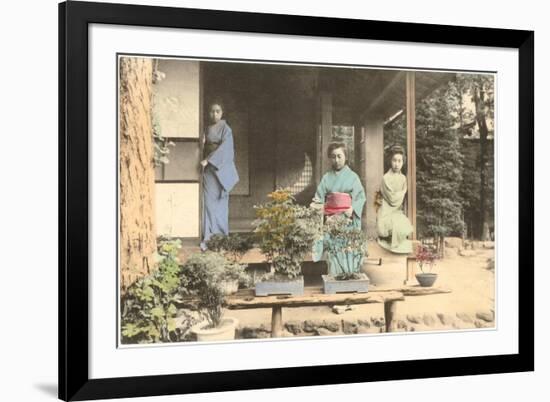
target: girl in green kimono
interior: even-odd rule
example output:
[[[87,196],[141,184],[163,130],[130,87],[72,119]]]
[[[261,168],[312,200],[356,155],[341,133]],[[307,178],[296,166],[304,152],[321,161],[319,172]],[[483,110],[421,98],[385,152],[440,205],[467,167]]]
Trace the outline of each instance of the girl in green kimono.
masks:
[[[409,220],[404,213],[402,209],[403,200],[407,191],[407,179],[401,172],[403,161],[404,149],[399,146],[392,147],[391,158],[391,167],[383,177],[380,190],[382,198],[382,203],[377,212],[377,221],[378,243],[384,248],[395,253],[408,253],[412,252],[412,242],[406,238],[412,233],[413,228]]]
[[[327,220],[337,214],[345,214],[349,219],[349,227],[361,229],[361,217],[366,198],[359,176],[347,166],[347,149],[344,143],[331,143],[328,148],[328,155],[331,161],[332,169],[325,174],[319,184],[313,202],[323,208]],[[334,276],[339,274],[359,272],[361,264],[361,259],[356,257],[355,252],[340,252],[335,255],[329,255],[329,273]],[[337,239],[331,239],[329,235],[325,234],[324,238],[314,243],[313,260],[318,261],[322,258],[323,250],[323,242],[337,241]],[[343,209],[338,203],[345,205]]]

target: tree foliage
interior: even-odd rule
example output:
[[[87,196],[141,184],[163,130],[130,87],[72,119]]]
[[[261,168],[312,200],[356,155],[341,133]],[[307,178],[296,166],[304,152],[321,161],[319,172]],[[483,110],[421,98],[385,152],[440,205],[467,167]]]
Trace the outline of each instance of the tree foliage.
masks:
[[[459,193],[463,172],[463,156],[461,152],[458,132],[455,128],[456,118],[455,112],[458,105],[457,89],[455,84],[451,82],[437,90],[421,102],[416,114],[417,184],[417,209],[422,212],[417,217],[418,226],[417,230],[420,237],[425,236],[433,237],[440,241],[446,236],[453,234],[462,235],[463,226],[462,211],[462,200]]]
[[[493,143],[489,138],[494,132],[492,127],[494,112],[494,79],[492,75],[469,74],[457,74],[456,84],[461,93],[460,128],[463,151],[465,157],[464,178],[461,189],[461,194],[465,207],[464,219],[468,228],[467,232],[470,237],[480,238],[484,240],[488,239],[490,228],[494,219],[494,172]],[[468,104],[474,106],[469,108],[464,107]]]
[[[491,133],[493,134],[491,125],[494,112],[494,81],[492,75],[470,74],[456,74],[455,78],[444,84],[416,105],[417,217],[417,233],[419,237],[439,237],[451,235],[463,236],[465,226],[469,236],[479,238],[484,236],[483,229],[492,223],[494,198],[493,194],[494,180]],[[384,146],[385,150],[396,144],[406,147],[406,114],[402,113],[384,127]],[[389,169],[389,158],[385,157],[385,169]]]

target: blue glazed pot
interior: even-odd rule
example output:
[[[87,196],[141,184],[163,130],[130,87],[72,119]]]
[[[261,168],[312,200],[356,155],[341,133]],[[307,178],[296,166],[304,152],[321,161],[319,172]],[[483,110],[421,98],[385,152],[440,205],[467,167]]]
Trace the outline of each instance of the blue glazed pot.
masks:
[[[338,280],[329,275],[322,275],[324,292],[325,294],[348,293],[364,293],[368,292],[369,279],[366,274],[362,274],[364,278],[360,279]]]
[[[304,281],[303,276],[299,276],[296,278],[291,280],[281,281],[273,280],[275,279],[258,282],[255,285],[255,295],[258,296],[281,295],[285,295],[300,296],[304,294]]]
[[[419,273],[415,275],[415,276],[421,287],[430,287],[433,285],[437,278],[437,274],[435,273]]]

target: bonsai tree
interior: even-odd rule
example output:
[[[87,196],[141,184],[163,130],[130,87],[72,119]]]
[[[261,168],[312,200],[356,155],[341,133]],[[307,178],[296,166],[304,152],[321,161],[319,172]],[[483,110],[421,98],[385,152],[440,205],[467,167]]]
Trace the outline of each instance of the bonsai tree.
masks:
[[[306,254],[311,251],[313,243],[321,234],[321,214],[318,210],[296,204],[289,190],[280,189],[268,194],[270,201],[262,205],[255,206],[256,212],[255,230],[254,230],[259,247],[266,257],[267,261],[273,269],[275,276],[279,279],[294,279],[301,273],[301,264]]]
[[[335,279],[341,280],[356,279],[361,279],[360,268],[363,260],[367,255],[367,240],[366,236],[362,230],[358,228],[350,227],[349,222],[349,218],[342,214],[331,216],[326,220],[324,229],[325,233],[323,248],[329,256],[329,260],[331,264],[335,264],[337,269],[331,268],[331,271],[336,272]],[[348,263],[346,267],[342,266],[342,258],[335,258],[339,255],[340,256],[344,255]]]
[[[430,273],[436,262],[437,258],[437,254],[432,252],[427,246],[423,245],[418,245],[416,252],[416,261],[420,268],[422,273],[426,273],[423,269],[429,267],[429,271]]]
[[[429,287],[433,285],[438,275],[431,272],[432,269],[435,264],[438,255],[425,245],[421,245],[417,247],[416,254],[416,260],[422,272],[415,275],[421,287]],[[429,267],[429,272],[425,272],[425,268]]]
[[[225,296],[222,284],[223,280],[234,279],[240,279],[244,272],[244,266],[235,262],[228,260],[221,253],[210,251],[192,254],[182,267],[181,272],[181,279],[182,289],[184,294],[198,297],[198,307],[203,313],[211,328],[219,327],[222,320],[223,307],[225,304]]]
[[[229,235],[215,234],[208,240],[207,245],[208,250],[214,251],[220,253],[230,260],[235,263],[231,266],[227,266],[226,278],[225,280],[228,284],[236,282],[238,283],[237,287],[247,287],[252,285],[252,278],[246,271],[247,264],[237,264],[241,259],[245,253],[249,251],[254,245],[254,239],[250,234],[230,233]]]

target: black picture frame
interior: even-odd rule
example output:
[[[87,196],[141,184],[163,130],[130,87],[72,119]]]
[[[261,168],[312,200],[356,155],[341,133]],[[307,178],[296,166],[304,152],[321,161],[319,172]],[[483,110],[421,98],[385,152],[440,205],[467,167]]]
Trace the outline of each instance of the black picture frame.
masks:
[[[66,400],[79,400],[191,393],[375,381],[529,371],[534,371],[534,63],[534,31],[360,20],[177,8],[70,1],[59,5],[59,398]],[[88,25],[92,23],[157,27],[186,28],[221,31],[281,34],[428,43],[515,48],[519,53],[519,174],[519,283],[519,342],[517,354],[338,365],[338,369],[331,365],[305,367],[99,379],[89,379],[88,322],[88,263],[89,259],[88,216]]]

